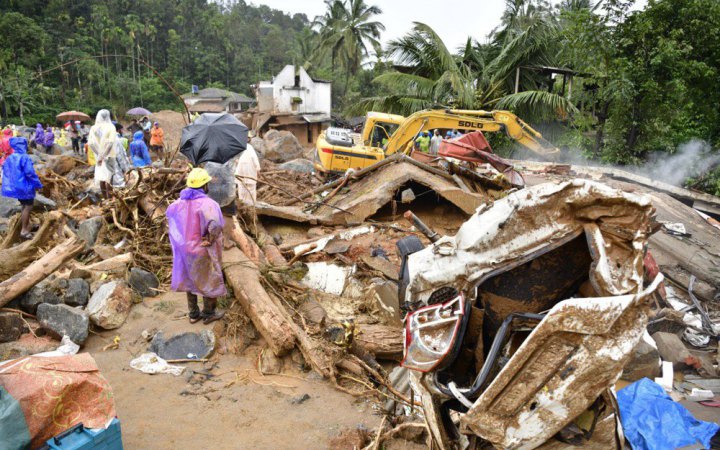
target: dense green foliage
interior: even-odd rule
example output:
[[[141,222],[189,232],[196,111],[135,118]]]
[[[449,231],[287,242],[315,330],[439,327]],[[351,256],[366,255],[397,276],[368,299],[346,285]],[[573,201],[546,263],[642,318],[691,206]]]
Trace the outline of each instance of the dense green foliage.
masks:
[[[3,118],[25,116],[25,122],[49,121],[61,110],[76,109],[91,113],[109,105],[118,111],[134,106],[145,106],[153,110],[182,108],[182,104],[143,61],[157,70],[181,93],[189,91],[190,85],[225,87],[251,96],[251,84],[270,77],[296,58],[298,51],[296,38],[309,30],[310,22],[305,15],[291,15],[263,6],[252,6],[243,1],[209,2],[205,0],[79,0],[0,0],[0,114]]]
[[[0,120],[19,122],[50,121],[60,110],[77,109],[91,114],[101,107],[112,107],[117,113],[136,105],[155,110],[183,107],[162,79],[183,94],[192,84],[221,87],[252,95],[252,84],[272,76],[288,63],[303,64],[313,76],[333,80],[333,108],[342,115],[361,114],[370,109],[407,114],[429,106],[512,110],[542,131],[551,140],[572,154],[609,163],[639,164],[658,152],[675,153],[680,145],[695,139],[707,142],[712,150],[720,144],[720,2],[716,0],[650,0],[642,11],[629,11],[635,0],[508,0],[499,26],[488,36],[469,36],[466,45],[458,49],[449,48],[429,25],[418,23],[402,37],[381,48],[381,34],[386,27],[376,19],[382,11],[369,0],[326,0],[326,14],[315,18],[293,15],[237,0],[212,1],[206,0],[0,0]],[[554,67],[577,71],[571,89],[559,77],[553,78],[539,68]],[[697,186],[720,193],[718,172],[696,177]],[[515,93],[517,67],[522,67],[518,81],[519,93]],[[499,152],[509,143],[500,139]]]

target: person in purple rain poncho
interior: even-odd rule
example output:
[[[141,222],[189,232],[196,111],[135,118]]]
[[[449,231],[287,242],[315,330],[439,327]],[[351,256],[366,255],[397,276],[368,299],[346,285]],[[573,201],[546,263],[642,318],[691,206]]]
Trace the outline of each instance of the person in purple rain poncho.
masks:
[[[52,127],[48,126],[47,127],[44,134],[44,139],[41,143],[45,148],[45,152],[49,154],[53,151],[52,150],[54,144],[55,136]]]
[[[42,148],[40,146],[44,145],[44,141],[45,139],[44,134],[44,130],[43,126],[39,123],[37,123],[36,126],[34,137],[33,136],[32,142],[33,146],[37,149],[38,149]]]
[[[172,290],[187,293],[189,323],[195,323],[202,320],[205,325],[222,318],[225,311],[217,311],[217,298],[227,295],[222,269],[222,232],[224,221],[220,207],[216,202],[207,196],[207,185],[211,179],[207,171],[201,168],[194,168],[187,177],[187,188],[180,192],[180,198],[171,204],[167,210],[169,236],[173,253]],[[203,311],[198,310],[198,296],[203,296]]]

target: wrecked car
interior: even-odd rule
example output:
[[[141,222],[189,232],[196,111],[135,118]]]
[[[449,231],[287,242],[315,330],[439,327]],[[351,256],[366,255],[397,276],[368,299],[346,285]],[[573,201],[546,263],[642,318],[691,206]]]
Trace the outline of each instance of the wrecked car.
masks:
[[[417,237],[408,237],[397,244],[402,257],[400,297],[406,308],[403,366],[410,369],[412,389],[419,394],[433,437],[441,448],[487,448],[487,444],[506,449],[556,448],[568,444],[600,448],[622,448],[622,433],[612,388],[647,325],[647,302],[663,279],[660,273],[651,280],[644,280],[643,259],[655,212],[648,198],[614,189],[600,183],[579,179],[556,184],[548,183],[517,191],[489,206],[482,206],[463,224],[456,235],[437,238],[425,249]]]

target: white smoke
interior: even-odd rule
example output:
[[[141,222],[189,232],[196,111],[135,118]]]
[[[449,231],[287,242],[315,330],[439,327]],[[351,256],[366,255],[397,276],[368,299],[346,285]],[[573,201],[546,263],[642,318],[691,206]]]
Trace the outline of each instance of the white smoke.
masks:
[[[645,163],[641,165],[610,165],[587,159],[583,156],[581,151],[573,151],[563,154],[562,162],[575,165],[616,168],[652,179],[677,186],[682,186],[688,179],[702,174],[720,164],[720,152],[714,151],[707,142],[699,140],[692,140],[679,146],[675,153],[659,152],[650,154]]]

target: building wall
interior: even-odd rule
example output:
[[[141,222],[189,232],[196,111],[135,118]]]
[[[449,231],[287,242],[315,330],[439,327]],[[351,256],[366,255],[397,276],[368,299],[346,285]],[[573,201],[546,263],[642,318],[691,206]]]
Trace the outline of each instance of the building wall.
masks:
[[[268,82],[260,82],[257,93],[258,99],[258,108],[260,112],[293,113],[301,114],[308,113],[324,113],[330,116],[331,108],[331,83],[315,83],[303,68],[299,68],[299,84],[295,87],[295,65],[286,65],[274,79],[272,83]],[[270,109],[268,93],[270,85],[272,88],[272,109]],[[303,99],[301,103],[293,104],[294,96]]]

